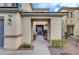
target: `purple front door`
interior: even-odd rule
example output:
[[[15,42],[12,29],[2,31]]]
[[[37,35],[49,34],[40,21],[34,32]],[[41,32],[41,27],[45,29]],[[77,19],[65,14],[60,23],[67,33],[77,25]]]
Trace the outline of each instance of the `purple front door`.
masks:
[[[0,48],[2,48],[4,44],[4,36],[3,38],[4,32],[4,20],[2,19],[0,19]]]
[[[38,35],[43,35],[43,30],[44,26],[42,25],[36,25],[37,36]]]

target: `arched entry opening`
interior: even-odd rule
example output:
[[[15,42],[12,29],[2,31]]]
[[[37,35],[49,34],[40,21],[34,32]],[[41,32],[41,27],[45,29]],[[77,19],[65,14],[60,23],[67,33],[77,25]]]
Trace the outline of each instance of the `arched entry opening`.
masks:
[[[40,40],[42,36],[43,39],[41,40],[45,39],[43,40],[48,40],[49,42],[50,38],[49,35],[50,37],[49,33],[50,35],[50,19],[31,19],[32,32],[32,40],[36,40],[36,38],[40,36]]]

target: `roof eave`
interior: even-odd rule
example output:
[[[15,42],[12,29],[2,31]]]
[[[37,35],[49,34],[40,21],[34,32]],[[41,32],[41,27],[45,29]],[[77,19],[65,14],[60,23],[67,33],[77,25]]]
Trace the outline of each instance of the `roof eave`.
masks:
[[[0,13],[14,13],[19,11],[20,10],[16,7],[0,7]]]
[[[24,12],[20,14],[23,16],[31,16],[29,17],[34,16],[41,16],[41,17],[43,16],[46,17],[44,16],[49,17],[62,17],[68,14],[67,13],[67,12],[62,13],[64,12],[59,13],[55,12]]]

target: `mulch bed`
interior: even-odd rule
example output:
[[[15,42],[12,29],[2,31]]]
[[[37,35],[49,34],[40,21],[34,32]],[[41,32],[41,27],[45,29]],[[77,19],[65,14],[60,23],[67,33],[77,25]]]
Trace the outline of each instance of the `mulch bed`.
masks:
[[[53,46],[48,46],[48,48],[63,48],[63,46],[51,47]]]
[[[25,48],[22,46],[21,46],[17,49],[20,50],[33,50],[33,46],[32,46],[29,48]]]
[[[63,51],[63,47],[56,47],[48,46],[48,48],[50,52],[51,55],[72,55],[68,52]]]

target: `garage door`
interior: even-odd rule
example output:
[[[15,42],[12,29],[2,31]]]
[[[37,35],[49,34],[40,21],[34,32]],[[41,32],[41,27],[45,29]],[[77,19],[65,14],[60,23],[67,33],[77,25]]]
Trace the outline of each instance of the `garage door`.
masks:
[[[4,37],[3,39],[4,31],[4,20],[2,19],[0,19],[0,48],[2,48],[4,44]]]

